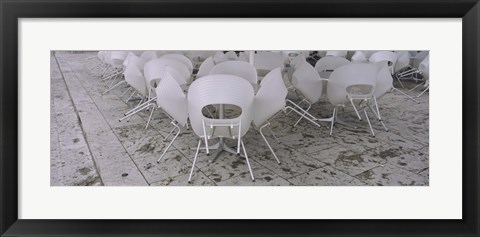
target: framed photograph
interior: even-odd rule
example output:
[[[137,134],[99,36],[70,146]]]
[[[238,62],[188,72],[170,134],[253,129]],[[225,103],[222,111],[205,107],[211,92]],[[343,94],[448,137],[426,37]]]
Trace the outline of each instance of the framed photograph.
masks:
[[[438,0],[396,1],[263,1],[247,2],[225,1],[95,1],[81,0],[49,1],[1,1],[1,78],[0,82],[1,170],[0,236],[101,235],[164,236],[207,235],[276,235],[355,236],[368,235],[391,236],[479,236],[478,154],[479,4],[477,0],[455,2]]]

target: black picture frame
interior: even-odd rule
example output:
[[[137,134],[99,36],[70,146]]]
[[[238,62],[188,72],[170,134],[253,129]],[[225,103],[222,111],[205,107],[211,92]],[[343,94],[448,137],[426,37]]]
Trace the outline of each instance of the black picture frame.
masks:
[[[1,35],[0,126],[0,164],[1,168],[0,187],[0,236],[81,236],[85,235],[114,236],[181,236],[192,235],[215,236],[267,236],[274,235],[313,236],[479,236],[480,231],[479,210],[479,151],[478,146],[479,122],[478,97],[479,89],[479,26],[480,6],[477,0],[416,0],[412,1],[390,0],[301,0],[297,1],[271,0],[248,1],[232,0],[145,0],[141,1],[129,0],[110,1],[80,0],[0,0]],[[462,18],[462,35],[463,65],[462,70],[463,110],[462,203],[463,218],[459,220],[34,220],[18,219],[18,119],[18,18],[65,18],[88,17],[111,18],[136,17],[313,17],[334,17],[338,18],[367,17],[376,17]]]

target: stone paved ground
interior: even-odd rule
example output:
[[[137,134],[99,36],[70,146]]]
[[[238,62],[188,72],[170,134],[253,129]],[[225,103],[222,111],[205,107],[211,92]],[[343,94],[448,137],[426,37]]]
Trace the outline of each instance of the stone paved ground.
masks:
[[[128,121],[118,122],[120,117],[135,105],[135,101],[125,103],[127,95],[121,98],[125,86],[102,95],[107,86],[91,68],[98,62],[94,53],[77,53],[57,52],[51,59],[51,186],[89,185],[128,186],[163,185],[220,185],[300,185],[304,186],[319,185],[351,186],[366,185],[390,186],[409,185],[429,185],[429,95],[427,91],[416,104],[397,93],[389,93],[379,100],[381,112],[389,131],[385,132],[377,121],[371,120],[377,136],[373,137],[369,133],[366,121],[358,121],[351,106],[338,113],[344,121],[356,124],[356,129],[335,124],[333,136],[329,136],[329,124],[318,128],[303,120],[297,127],[292,127],[298,116],[291,114],[281,114],[271,121],[273,131],[279,139],[280,144],[271,137],[267,138],[281,161],[280,165],[276,162],[259,134],[251,129],[244,139],[256,181],[251,182],[245,160],[232,155],[223,155],[211,164],[204,152],[200,153],[191,184],[187,182],[194,155],[191,149],[196,146],[198,140],[191,130],[184,129],[159,165],[156,161],[167,144],[163,139],[172,127],[166,115],[157,110],[149,128],[144,129],[149,113],[145,112],[134,116]],[[312,107],[312,114],[328,118],[332,112],[332,107],[325,99]],[[294,92],[288,94],[292,100],[299,101]]]

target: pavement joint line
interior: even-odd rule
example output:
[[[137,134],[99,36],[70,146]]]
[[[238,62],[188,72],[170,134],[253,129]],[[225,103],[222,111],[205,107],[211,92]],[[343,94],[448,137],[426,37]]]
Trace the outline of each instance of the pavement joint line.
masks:
[[[56,63],[63,80],[62,80],[64,84],[75,112],[77,119],[82,130],[82,134],[85,141],[93,163],[96,171],[98,175],[100,182],[101,185],[104,186],[104,183],[98,168],[96,162],[86,135],[84,127],[80,117],[76,106],[72,97],[64,76],[63,72],[58,61],[57,57],[54,53],[53,55]]]
[[[142,176],[146,183],[149,184],[149,183],[145,176],[136,163],[127,151],[125,146],[124,145],[120,140],[118,136],[114,131],[110,124],[107,122],[108,125],[110,129],[124,149],[127,155],[133,163],[139,172]],[[96,107],[99,111],[105,121],[106,121],[105,115],[102,112],[96,103],[91,96],[88,90],[87,91],[85,87],[84,89],[83,83],[80,83],[82,87],[95,105]],[[77,74],[75,71],[73,74],[78,82],[79,81],[80,81],[77,76]],[[87,139],[87,143],[90,148],[89,143]],[[67,61],[67,64],[71,67],[69,63]],[[82,131],[84,131],[83,126],[82,127]],[[86,140],[86,134],[84,134]],[[77,115],[78,117],[78,113],[77,111]],[[72,101],[73,103],[73,98]]]

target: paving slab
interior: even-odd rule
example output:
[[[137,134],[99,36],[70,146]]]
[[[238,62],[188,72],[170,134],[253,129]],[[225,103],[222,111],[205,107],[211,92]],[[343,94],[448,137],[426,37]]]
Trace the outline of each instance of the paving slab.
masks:
[[[397,185],[406,186],[421,186],[428,185],[428,180],[425,180],[424,176],[419,175],[389,164],[384,165],[373,168],[355,176],[359,179],[371,185],[386,186],[399,186]]]
[[[297,176],[289,180],[293,184],[297,186],[307,186],[311,185],[322,186],[361,186],[366,185],[366,183],[357,178],[351,176],[331,166],[325,166],[320,168]]]

